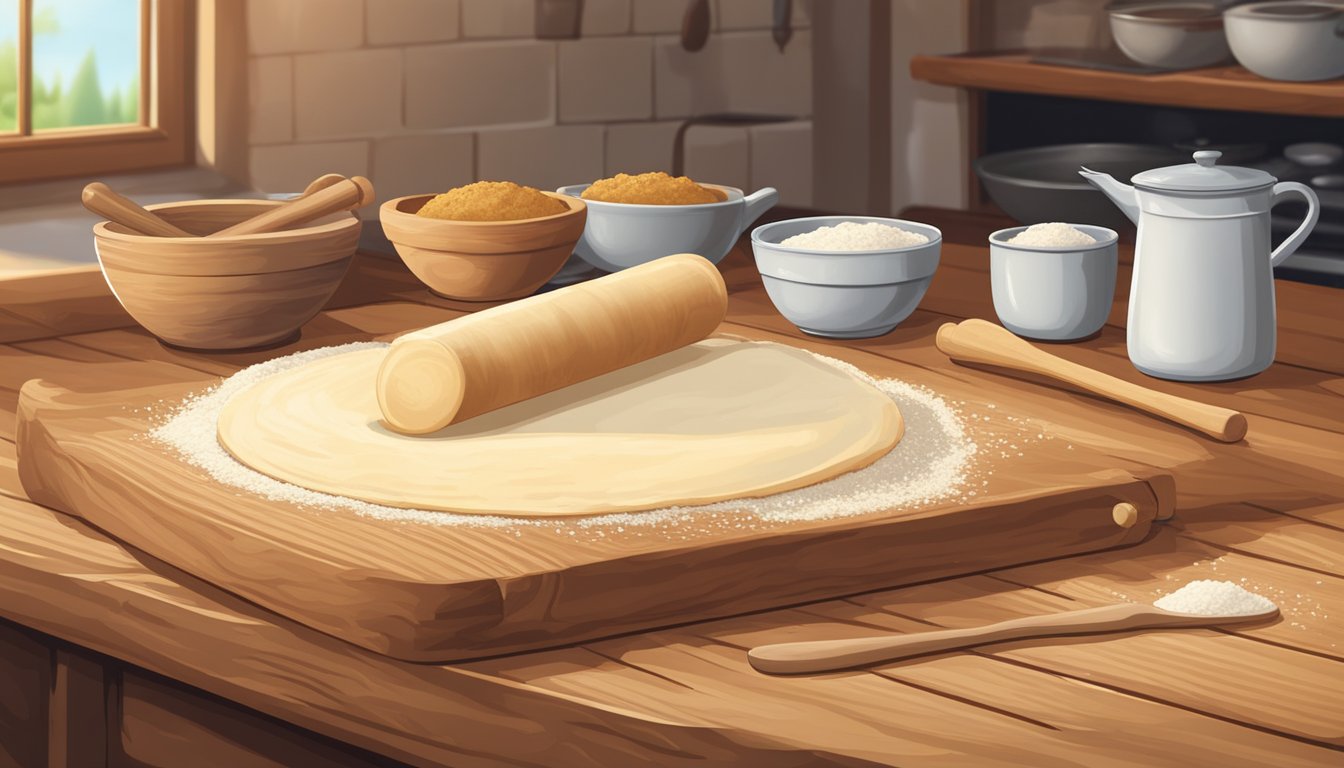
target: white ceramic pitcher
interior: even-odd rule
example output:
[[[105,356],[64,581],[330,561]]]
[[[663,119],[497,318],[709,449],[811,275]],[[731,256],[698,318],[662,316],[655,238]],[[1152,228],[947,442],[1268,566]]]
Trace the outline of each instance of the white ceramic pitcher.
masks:
[[[1132,177],[1133,187],[1108,175],[1083,168],[1079,173],[1113,201],[1139,226],[1128,312],[1127,346],[1130,359],[1140,371],[1161,378],[1191,381],[1229,380],[1257,374],[1273,363],[1276,341],[1275,299],[1272,268],[1292,254],[1309,235],[1319,218],[1319,199],[1309,187],[1295,182],[1281,182],[1262,170],[1216,165],[1220,151],[1194,152],[1195,163],[1147,170]],[[1270,252],[1270,208],[1290,197],[1300,197],[1308,203],[1307,217],[1291,236]]]

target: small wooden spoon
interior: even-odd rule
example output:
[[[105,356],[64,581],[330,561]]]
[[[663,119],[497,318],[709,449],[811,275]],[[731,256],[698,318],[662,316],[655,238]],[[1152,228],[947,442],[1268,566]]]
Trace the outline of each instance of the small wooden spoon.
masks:
[[[108,220],[128,228],[139,234],[164,237],[196,237],[191,233],[183,230],[125,197],[113,191],[103,182],[93,182],[84,187],[81,197],[82,203],[86,209]]]
[[[1000,642],[1031,638],[1108,633],[1141,629],[1221,626],[1264,620],[1278,613],[1277,607],[1255,614],[1227,616],[1174,613],[1150,605],[1121,604],[1011,620],[976,628],[944,630],[903,635],[775,644],[752,648],[748,654],[749,663],[759,671],[771,674],[797,674],[833,671]]]
[[[205,239],[276,231],[289,228],[338,211],[356,209],[374,201],[374,190],[370,181],[364,177],[356,176],[348,179],[342,179],[309,194],[307,190],[300,197],[231,226],[206,236]],[[323,177],[314,182],[314,186],[323,181]]]
[[[1105,398],[1116,401],[1196,430],[1222,442],[1237,442],[1246,435],[1248,427],[1246,417],[1239,412],[1164,393],[1134,384],[1042,351],[999,326],[981,319],[968,319],[956,324],[946,323],[938,330],[935,341],[937,348],[954,360],[991,365],[1036,374],[1073,385]]]

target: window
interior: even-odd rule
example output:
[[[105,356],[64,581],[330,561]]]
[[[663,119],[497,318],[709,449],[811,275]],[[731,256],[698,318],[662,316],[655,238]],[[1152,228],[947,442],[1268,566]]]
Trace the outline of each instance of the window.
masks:
[[[189,145],[188,0],[0,0],[0,182],[103,173],[187,163]]]

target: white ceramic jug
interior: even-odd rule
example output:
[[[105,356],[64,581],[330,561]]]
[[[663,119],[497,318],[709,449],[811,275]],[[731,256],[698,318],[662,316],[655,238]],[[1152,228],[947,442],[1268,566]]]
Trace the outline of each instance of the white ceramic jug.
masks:
[[[1128,312],[1127,344],[1130,360],[1140,371],[1161,378],[1191,381],[1229,380],[1257,374],[1273,363],[1276,341],[1275,300],[1272,269],[1293,253],[1309,235],[1319,216],[1318,198],[1307,185],[1280,181],[1262,170],[1216,165],[1220,151],[1197,151],[1193,156],[1196,163],[1148,170],[1134,176],[1130,187],[1108,175],[1083,168],[1080,173],[1114,202],[1139,226]],[[1300,197],[1309,204],[1306,219],[1280,246],[1270,251],[1270,208],[1289,197]]]

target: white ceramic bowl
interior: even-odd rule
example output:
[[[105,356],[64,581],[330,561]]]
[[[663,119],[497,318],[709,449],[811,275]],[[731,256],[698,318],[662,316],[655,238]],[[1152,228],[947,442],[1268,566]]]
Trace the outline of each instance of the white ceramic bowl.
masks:
[[[1008,244],[1008,240],[1028,227],[1015,227],[997,231],[990,235],[990,269],[993,304],[1000,322],[1013,333],[1027,338],[1056,341],[1076,340],[1092,335],[1104,326],[1113,302],[1117,269],[1117,232],[1103,227],[1074,223],[1073,227],[1094,237],[1098,242],[1088,246],[1049,247]]]
[[[907,220],[854,216],[823,216],[788,220],[759,226],[750,234],[756,264],[771,301],[784,317],[807,334],[834,338],[865,338],[887,334],[912,313],[927,291],[939,261],[942,236],[938,228]],[[860,251],[826,251],[780,246],[781,240],[825,226],[832,226],[844,222],[878,222],[928,236],[929,242],[904,248]]]
[[[1227,36],[1232,52],[1240,64],[1261,77],[1289,81],[1314,81],[1344,77],[1344,2],[1277,0],[1273,2],[1257,2],[1230,8],[1224,15]]]
[[[575,248],[575,254],[597,268],[611,272],[635,266],[669,255],[680,253],[695,253],[716,264],[723,259],[751,223],[778,201],[778,192],[769,186],[745,197],[741,189],[704,183],[703,186],[723,193],[725,198],[722,202],[692,205],[652,205],[615,203],[587,200],[588,216],[583,234]],[[559,193],[579,198],[589,183],[558,188]]]
[[[1141,64],[1167,69],[1188,69],[1215,65],[1229,58],[1230,53],[1219,5],[1213,2],[1154,3],[1112,4],[1108,13],[1112,35],[1118,47],[1131,59]]]

